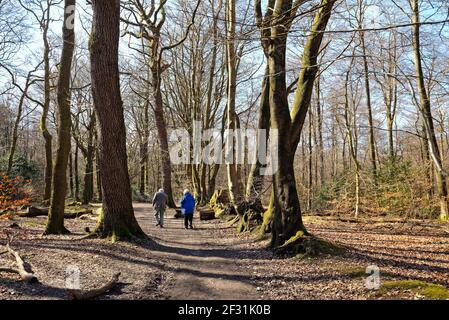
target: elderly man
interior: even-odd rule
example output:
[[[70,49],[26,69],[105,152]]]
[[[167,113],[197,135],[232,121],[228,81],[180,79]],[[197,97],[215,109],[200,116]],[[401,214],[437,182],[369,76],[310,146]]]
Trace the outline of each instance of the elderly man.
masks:
[[[155,217],[157,222],[156,226],[161,226],[159,227],[163,228],[164,220],[164,215],[167,204],[168,199],[168,195],[165,193],[163,189],[158,189],[160,190],[154,194],[153,201],[152,200],[153,207],[156,211]]]

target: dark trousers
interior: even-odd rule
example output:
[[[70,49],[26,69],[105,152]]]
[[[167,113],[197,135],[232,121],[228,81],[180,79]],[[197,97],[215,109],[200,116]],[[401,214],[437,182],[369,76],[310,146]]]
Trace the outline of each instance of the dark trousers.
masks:
[[[185,228],[188,228],[188,226],[192,226],[193,220],[193,214],[184,214],[184,222]]]

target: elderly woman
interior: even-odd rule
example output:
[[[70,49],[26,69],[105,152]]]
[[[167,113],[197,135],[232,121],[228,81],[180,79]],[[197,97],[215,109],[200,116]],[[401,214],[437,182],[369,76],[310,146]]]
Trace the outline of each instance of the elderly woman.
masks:
[[[186,190],[184,190],[183,196],[181,200],[181,208],[184,215],[184,224],[186,229],[190,228],[193,229],[193,217],[195,205],[195,200],[193,196],[187,188]]]

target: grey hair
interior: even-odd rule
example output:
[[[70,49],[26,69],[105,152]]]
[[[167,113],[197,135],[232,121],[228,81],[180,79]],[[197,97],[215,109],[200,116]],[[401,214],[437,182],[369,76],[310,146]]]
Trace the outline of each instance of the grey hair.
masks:
[[[190,193],[189,189],[185,189],[183,193],[184,195],[188,193]]]
[[[164,191],[164,189],[160,188],[162,189],[159,189],[158,193],[159,192],[163,193]]]

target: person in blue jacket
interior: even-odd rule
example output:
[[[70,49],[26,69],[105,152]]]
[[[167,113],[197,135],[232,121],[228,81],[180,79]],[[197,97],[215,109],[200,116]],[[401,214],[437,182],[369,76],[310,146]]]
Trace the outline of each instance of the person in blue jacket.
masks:
[[[195,205],[195,200],[193,196],[187,188],[186,190],[184,190],[183,196],[181,200],[181,208],[184,215],[184,224],[186,229],[190,228],[193,229],[193,217]]]

